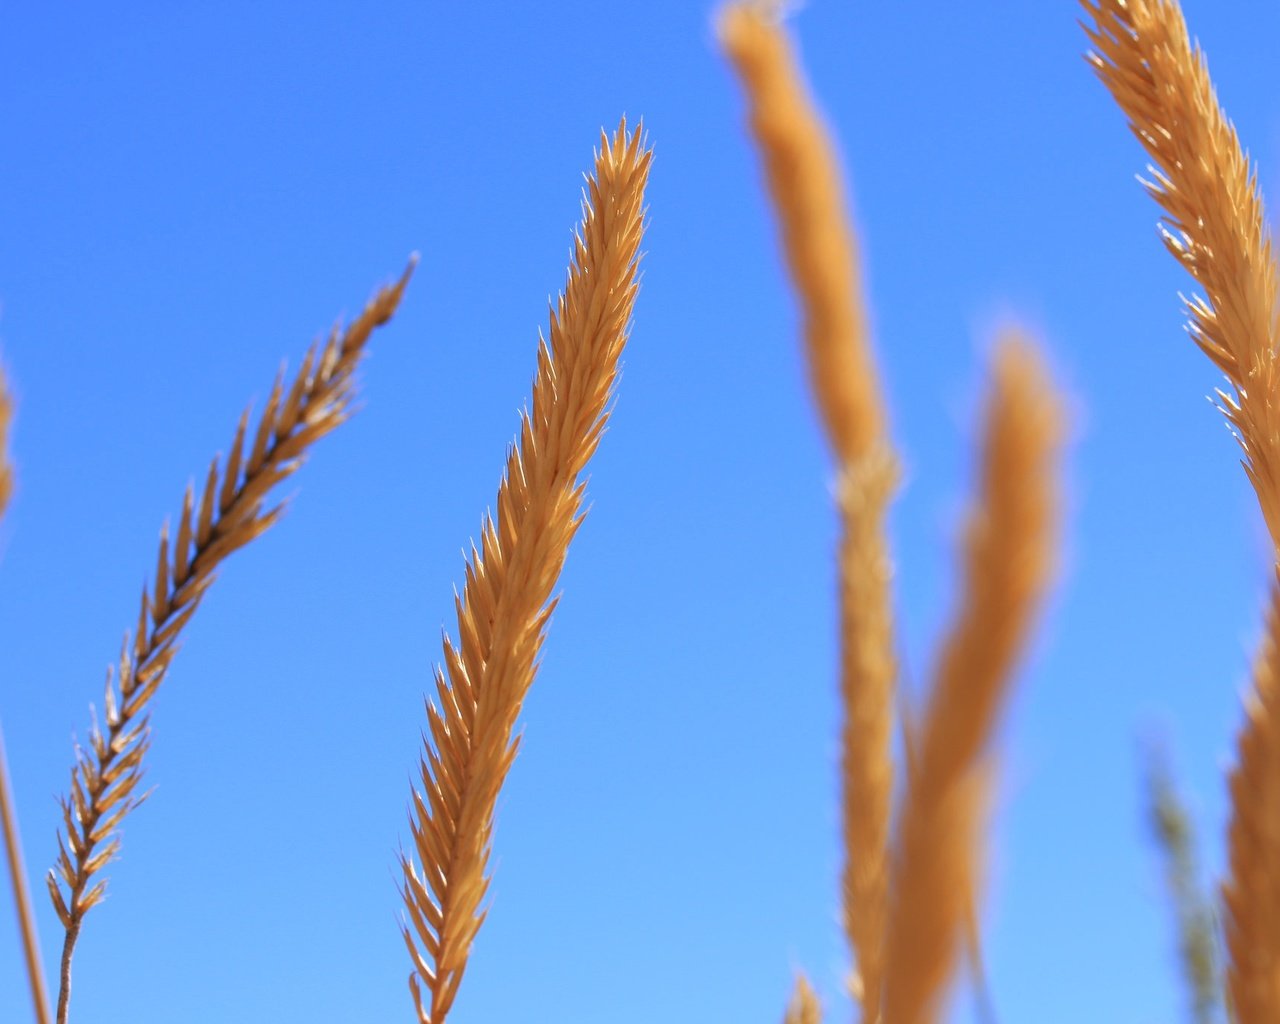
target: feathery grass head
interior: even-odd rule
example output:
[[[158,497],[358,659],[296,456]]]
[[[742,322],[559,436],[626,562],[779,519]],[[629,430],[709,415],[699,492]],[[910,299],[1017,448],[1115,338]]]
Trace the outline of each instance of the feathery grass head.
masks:
[[[372,331],[392,317],[413,268],[413,262],[395,285],[381,289],[345,331],[333,330],[323,345],[313,344],[287,388],[283,372],[278,376],[255,431],[248,433],[249,411],[244,412],[225,461],[212,460],[201,496],[188,486],[172,542],[168,526],[162,528],[152,588],[143,587],[135,630],[125,638],[115,669],[108,671],[104,700],[104,722],[91,727],[88,749],[77,747],[69,795],[61,800],[63,824],[55,867],[47,876],[48,891],[65,932],[57,1020],[65,1024],[69,1002],[71,958],[85,915],[104,898],[106,883],[100,872],[120,851],[120,824],[147,796],[139,790],[150,740],[150,701],[167,675],[182,630],[195,612],[224,559],[269,529],[281,515],[281,506],[267,507],[268,493],[301,465],[311,445],[349,418],[355,391],[355,372]]]
[[[790,44],[769,5],[748,2],[728,5],[719,15],[718,30],[722,46],[742,80],[750,106],[750,125],[759,147],[787,263],[800,299],[813,393],[839,463],[850,463],[881,444],[885,430],[885,414],[869,340],[869,330],[861,293],[859,255],[844,196],[838,160],[829,135],[812,100]]]
[[[852,987],[868,1021],[874,1021],[879,1000],[888,894],[888,844],[893,786],[891,751],[896,664],[890,587],[892,568],[885,535],[885,517],[898,480],[897,461],[887,436],[886,415],[872,355],[856,238],[847,213],[834,146],[809,93],[791,45],[770,4],[737,3],[722,10],[719,20],[720,39],[742,82],[749,105],[750,126],[760,152],[788,266],[800,300],[812,392],[837,463],[837,487],[842,534],[840,544],[841,688],[843,703],[841,786],[846,858],[842,874],[843,924],[857,968]]]
[[[1253,484],[1278,557],[1280,553],[1280,405],[1272,399],[1280,385],[1280,311],[1277,307],[1277,270],[1256,173],[1216,97],[1203,53],[1191,40],[1179,5],[1173,0],[1081,0],[1093,23],[1084,27],[1095,49],[1088,58],[1128,118],[1130,126],[1152,160],[1147,190],[1165,210],[1163,237],[1167,248],[1205,291],[1187,301],[1191,337],[1228,379],[1235,395],[1218,392],[1221,407],[1245,453],[1244,466]]]
[[[1058,509],[1057,456],[1061,430],[1060,404],[1035,349],[1014,331],[998,346],[985,427],[978,496],[964,540],[962,596],[958,615],[944,642],[929,701],[913,743],[913,761],[899,821],[893,868],[889,925],[886,937],[883,1024],[921,1024],[936,1019],[939,1000],[953,969],[966,918],[975,905],[979,879],[981,820],[990,785],[985,753],[1019,653],[1029,633],[1033,615],[1051,576]]]
[[[634,304],[650,152],[642,143],[640,129],[628,135],[624,120],[612,138],[604,135],[583,203],[583,221],[575,239],[568,283],[551,312],[549,340],[539,344],[531,410],[521,417],[519,439],[509,452],[493,515],[483,522],[479,549],[472,548],[461,596],[456,598],[458,641],[445,639],[443,667],[435,672],[435,700],[427,703],[428,728],[411,805],[412,854],[401,853],[403,903],[407,917],[401,931],[413,965],[409,983],[420,1024],[444,1024],[464,973],[473,941],[483,921],[495,803],[517,749],[512,730],[535,672],[539,652],[554,602],[552,596],[570,541],[583,520],[581,473],[600,440]]]

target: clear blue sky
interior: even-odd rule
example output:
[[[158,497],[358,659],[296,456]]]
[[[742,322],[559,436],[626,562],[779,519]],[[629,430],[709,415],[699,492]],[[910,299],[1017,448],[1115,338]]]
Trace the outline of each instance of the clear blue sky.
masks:
[[[0,530],[0,704],[32,876],[48,868],[70,757],[151,566],[158,529],[280,364],[422,252],[402,313],[372,343],[359,417],[324,443],[286,491],[297,496],[281,526],[230,562],[193,624],[156,707],[150,802],[129,820],[107,903],[89,917],[76,965],[77,1023],[412,1020],[397,914],[395,859],[439,635],[527,393],[548,298],[562,287],[581,183],[600,129],[642,115],[655,149],[642,290],[613,422],[591,470],[591,514],[571,553],[540,676],[526,706],[524,746],[500,805],[492,906],[451,1021],[777,1021],[796,967],[808,970],[839,1020],[845,955],[837,924],[833,564],[829,466],[804,385],[795,318],[736,85],[714,44],[708,3],[234,3],[10,6],[0,33],[0,348],[19,395],[17,497]],[[1001,1022],[1175,1021],[1182,1015],[1168,920],[1141,809],[1139,737],[1166,728],[1204,833],[1208,868],[1220,867],[1225,782],[1265,582],[1266,541],[1233,443],[1205,396],[1221,381],[1184,335],[1177,293],[1191,286],[1157,242],[1155,208],[1133,181],[1143,155],[1085,63],[1075,3],[898,4],[813,0],[792,22],[851,173],[893,423],[910,475],[892,519],[902,640],[913,686],[929,675],[933,641],[951,606],[954,540],[968,485],[990,325],[1015,310],[1043,330],[1075,414],[1064,572],[1006,725],[986,918],[986,954]],[[1280,8],[1187,0],[1221,92],[1273,192],[1280,186]],[[28,1019],[7,893],[0,894],[0,1021]],[[61,935],[39,890],[46,968],[52,974]]]

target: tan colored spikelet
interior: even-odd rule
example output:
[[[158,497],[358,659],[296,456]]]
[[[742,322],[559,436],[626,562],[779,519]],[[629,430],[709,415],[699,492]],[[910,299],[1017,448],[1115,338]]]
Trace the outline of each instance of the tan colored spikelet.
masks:
[[[1246,702],[1246,722],[1238,741],[1238,763],[1230,778],[1231,817],[1228,834],[1228,877],[1223,887],[1224,929],[1228,955],[1227,990],[1237,1024],[1260,1024],[1280,1020],[1280,579],[1272,587],[1263,641],[1255,662],[1252,691]]]
[[[822,1017],[820,1003],[804,974],[799,974],[796,979],[791,1000],[785,1012],[783,1024],[821,1024]]]
[[[998,347],[988,408],[977,502],[965,538],[961,610],[944,643],[931,695],[914,744],[912,768],[900,818],[893,867],[890,919],[886,940],[883,1024],[925,1024],[936,1019],[940,997],[952,973],[970,907],[976,905],[982,813],[989,784],[984,755],[1019,652],[1028,635],[1034,613],[1050,577],[1058,505],[1056,459],[1061,430],[1060,406],[1033,346],[1011,331]]]
[[[519,439],[509,452],[494,515],[484,521],[479,550],[471,549],[462,595],[456,599],[458,641],[444,640],[444,666],[436,672],[436,699],[427,703],[429,734],[410,815],[414,852],[401,855],[406,921],[401,930],[413,964],[410,987],[421,1024],[444,1024],[464,973],[472,943],[482,922],[495,801],[517,750],[512,730],[532,679],[567,547],[583,518],[580,475],[600,439],[634,304],[650,150],[643,145],[639,126],[629,137],[624,119],[612,139],[604,135],[584,202],[584,219],[576,239],[566,290],[552,311],[549,342],[540,343],[531,412],[522,417]]]
[[[719,36],[743,83],[750,107],[750,124],[761,154],[790,272],[800,298],[811,384],[837,463],[837,494],[841,517],[840,574],[842,729],[842,815],[846,857],[841,879],[844,927],[858,969],[852,987],[868,1022],[876,1020],[888,895],[888,843],[893,787],[891,751],[896,666],[891,598],[892,565],[885,536],[885,517],[898,480],[897,461],[887,437],[886,417],[871,349],[856,240],[846,211],[834,148],[811,99],[787,37],[772,16],[772,5],[741,3],[721,11]]]
[[[871,350],[861,288],[858,254],[845,203],[838,162],[828,133],[810,97],[788,39],[772,15],[775,4],[734,3],[721,12],[718,25],[721,42],[743,82],[750,105],[750,127],[758,142],[789,268],[799,294],[813,390],[839,462],[852,463],[883,443],[885,416]]]
[[[413,268],[413,262],[395,285],[381,289],[345,331],[333,330],[323,345],[313,345],[289,387],[279,375],[252,438],[248,435],[249,413],[245,411],[222,469],[214,458],[200,498],[189,485],[172,544],[168,525],[161,532],[153,589],[143,588],[135,632],[126,635],[116,670],[107,672],[103,729],[95,722],[89,734],[89,749],[76,748],[69,796],[61,799],[63,823],[56,863],[47,878],[49,894],[65,931],[57,1012],[58,1024],[67,1022],[72,956],[86,913],[102,900],[106,885],[99,872],[119,851],[121,821],[146,798],[138,789],[150,740],[150,701],[166,676],[182,630],[195,612],[225,558],[267,530],[281,514],[281,506],[266,508],[267,494],[300,466],[312,444],[348,419],[355,392],[355,372],[372,331],[392,318]]]
[[[1274,547],[1280,553],[1280,405],[1272,399],[1280,385],[1277,363],[1280,334],[1277,306],[1277,271],[1256,173],[1217,100],[1203,54],[1190,40],[1180,6],[1171,0],[1081,0],[1094,23],[1084,27],[1096,50],[1088,57],[1153,161],[1147,189],[1166,212],[1164,239],[1169,250],[1206,292],[1187,301],[1191,336],[1227,377],[1235,394],[1218,393],[1221,406],[1245,453],[1244,465],[1257,495]]]

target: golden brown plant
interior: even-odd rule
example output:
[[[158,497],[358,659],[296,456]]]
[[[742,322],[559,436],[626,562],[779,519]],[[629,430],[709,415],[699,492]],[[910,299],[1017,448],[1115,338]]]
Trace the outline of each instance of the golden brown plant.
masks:
[[[1082,0],[1094,24],[1085,28],[1096,49],[1089,58],[1154,162],[1148,190],[1166,211],[1165,245],[1206,292],[1188,301],[1192,338],[1227,376],[1235,395],[1218,392],[1222,407],[1245,453],[1245,465],[1273,542],[1273,560],[1280,568],[1280,410],[1277,403],[1280,313],[1277,309],[1277,269],[1255,172],[1217,100],[1202,52],[1190,39],[1179,5],[1171,0]],[[1232,809],[1228,837],[1229,874],[1224,886],[1228,1002],[1239,1024],[1260,1024],[1280,1019],[1280,818],[1276,774],[1280,769],[1280,706],[1275,693],[1277,618],[1274,594],[1263,647],[1255,662],[1255,691],[1247,701],[1247,722],[1239,740],[1239,764],[1231,780]]]
[[[444,640],[444,667],[435,671],[436,699],[426,703],[430,733],[420,765],[421,788],[412,793],[413,853],[401,855],[406,921],[401,929],[414,966],[408,981],[421,1024],[443,1024],[456,995],[473,940],[482,922],[495,801],[517,750],[512,730],[534,674],[545,629],[555,603],[552,596],[570,541],[583,519],[581,473],[600,440],[634,303],[650,151],[642,144],[640,127],[628,137],[624,119],[612,139],[603,135],[564,292],[550,315],[550,341],[540,343],[531,411],[522,416],[519,440],[510,450],[493,517],[483,521],[480,549],[472,547],[462,594],[456,601],[459,641]]]
[[[821,1024],[821,1006],[807,979],[803,975],[799,975],[796,980],[791,1001],[785,1013],[784,1024]]]
[[[49,893],[65,931],[56,1022],[66,1024],[69,1004],[72,956],[87,912],[103,898],[106,883],[98,874],[119,851],[121,821],[146,798],[137,792],[150,739],[150,701],[165,678],[183,628],[194,614],[223,560],[267,530],[280,517],[282,506],[265,508],[267,494],[301,465],[311,445],[349,418],[355,391],[355,372],[372,331],[392,317],[413,267],[413,262],[395,285],[381,289],[345,331],[333,330],[324,345],[313,344],[288,389],[280,373],[246,451],[249,410],[243,414],[224,465],[213,459],[200,499],[189,484],[172,546],[167,525],[162,529],[153,590],[143,589],[135,633],[125,637],[116,672],[108,671],[104,700],[105,734],[95,721],[87,750],[77,747],[70,796],[62,799],[63,823],[56,866],[47,877]]]
[[[898,474],[870,349],[853,235],[843,205],[835,156],[771,6],[743,2],[721,13],[720,36],[744,83],[788,262],[800,298],[815,398],[837,459],[842,533],[840,555],[842,734],[842,796],[846,858],[843,883],[845,929],[858,965],[853,988],[866,1024],[919,1024],[933,1018],[963,933],[972,930],[985,773],[982,758],[1012,667],[1049,574],[1056,503],[1054,480],[1059,408],[1032,348],[1017,338],[1006,339],[997,357],[979,505],[968,536],[964,604],[943,655],[927,715],[917,737],[892,863],[888,847],[894,781],[890,750],[896,671],[890,591],[891,566],[883,522]]]
[[[1081,0],[1095,23],[1084,28],[1096,49],[1088,58],[1128,118],[1131,128],[1153,161],[1147,190],[1165,210],[1164,244],[1206,292],[1187,301],[1192,338],[1228,378],[1235,395],[1218,392],[1222,407],[1245,453],[1245,468],[1253,484],[1275,549],[1280,553],[1280,405],[1272,399],[1280,385],[1276,266],[1256,175],[1216,97],[1204,57],[1190,40],[1179,4],[1171,0]]]
[[[1252,692],[1246,700],[1246,722],[1238,740],[1238,763],[1229,780],[1232,812],[1228,835],[1229,876],[1223,887],[1225,936],[1228,957],[1227,994],[1238,1024],[1258,1024],[1280,1020],[1280,872],[1276,871],[1280,863],[1280,581],[1272,588],[1262,645],[1255,661]]]
[[[883,1024],[915,1024],[935,1018],[937,1001],[950,975],[977,883],[981,814],[988,782],[984,756],[1015,665],[1052,572],[1058,499],[1056,484],[1057,454],[1061,431],[1061,407],[1035,349],[1017,332],[1007,332],[997,351],[985,430],[979,494],[966,534],[962,595],[958,617],[944,642],[930,698],[915,740],[914,761],[901,812],[894,859],[890,919],[886,939]]]
[[[844,927],[857,967],[853,988],[867,1022],[874,1022],[880,997],[883,940],[888,904],[888,842],[893,786],[891,751],[896,667],[890,589],[892,567],[886,542],[884,519],[898,476],[870,345],[855,240],[845,209],[835,154],[784,34],[761,4],[737,4],[721,12],[719,35],[743,82],[750,107],[750,126],[759,146],[791,276],[799,293],[812,387],[836,459],[841,520],[840,575],[842,730],[842,806],[846,857],[842,878]]]
[[[39,1024],[49,1024],[48,1000],[40,958],[36,926],[21,853],[21,844],[16,811],[10,786],[3,739],[0,735],[0,829],[3,833],[6,858],[23,947],[24,960],[36,1018]],[[4,514],[12,493],[12,470],[8,453],[8,432],[12,417],[13,402],[4,373],[0,369],[0,518]]]

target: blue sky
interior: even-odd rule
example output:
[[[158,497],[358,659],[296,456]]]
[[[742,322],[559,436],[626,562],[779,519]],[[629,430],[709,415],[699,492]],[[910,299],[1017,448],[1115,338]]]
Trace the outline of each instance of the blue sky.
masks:
[[[20,490],[0,530],[0,704],[30,871],[37,880],[53,859],[57,796],[153,559],[157,530],[280,364],[422,252],[402,313],[373,340],[359,417],[323,443],[284,493],[296,495],[284,523],[229,563],[201,610],[156,704],[150,802],[129,820],[107,903],[90,916],[76,962],[76,1021],[411,1020],[394,868],[430,677],[468,544],[492,498],[529,384],[548,299],[562,286],[582,178],[601,128],[641,116],[655,148],[643,284],[613,421],[590,472],[591,513],[571,552],[517,763],[500,803],[492,904],[451,1021],[777,1021],[796,968],[808,970],[838,1020],[845,957],[836,917],[834,530],[826,452],[807,398],[790,296],[734,80],[714,44],[709,4],[250,4],[12,7],[1,31],[0,348],[21,402],[13,444]],[[1221,865],[1225,781],[1266,578],[1267,542],[1232,441],[1206,397],[1221,381],[1184,335],[1177,293],[1191,286],[1156,240],[1156,209],[1133,181],[1144,158],[1085,63],[1075,3],[955,5],[812,0],[791,22],[850,171],[892,421],[909,476],[892,518],[901,640],[912,687],[928,679],[934,639],[951,609],[954,543],[971,467],[990,327],[1015,312],[1042,331],[1074,411],[1063,572],[1004,728],[984,935],[1000,1021],[1176,1021],[1182,1013],[1171,935],[1141,806],[1139,740],[1164,729],[1203,832],[1208,870]],[[1272,59],[1280,8],[1186,0],[1220,90],[1273,195],[1280,184],[1280,72]],[[7,892],[0,901],[0,1021],[27,1019]],[[56,965],[58,922],[38,891],[47,972]]]

